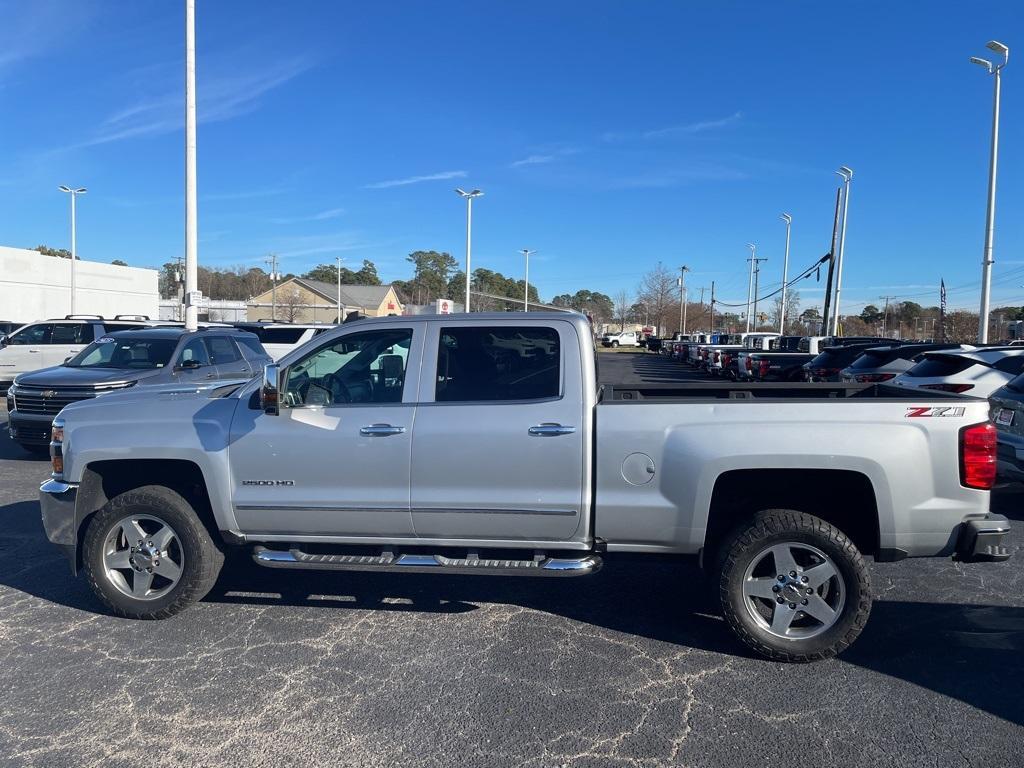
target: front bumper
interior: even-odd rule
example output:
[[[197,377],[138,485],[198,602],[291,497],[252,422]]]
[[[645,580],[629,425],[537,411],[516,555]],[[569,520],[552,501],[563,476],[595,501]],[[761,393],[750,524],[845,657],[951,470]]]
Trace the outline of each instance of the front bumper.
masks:
[[[1003,543],[1010,531],[1009,520],[1003,515],[989,514],[984,518],[968,520],[962,526],[957,541],[955,558],[963,562],[1001,562],[1009,559],[1011,555],[1010,549]]]
[[[11,438],[22,444],[39,445],[49,445],[51,438],[51,426],[55,416],[46,414],[22,414],[17,409],[8,414],[9,432]]]
[[[60,548],[68,559],[73,573],[77,573],[77,524],[76,507],[78,486],[53,479],[49,479],[41,485],[39,495],[43,526],[49,541]]]

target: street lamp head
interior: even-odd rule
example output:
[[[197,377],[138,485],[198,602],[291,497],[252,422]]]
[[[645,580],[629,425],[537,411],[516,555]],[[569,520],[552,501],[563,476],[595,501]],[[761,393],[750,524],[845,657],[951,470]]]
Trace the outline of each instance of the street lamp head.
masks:
[[[992,40],[985,45],[988,49],[1001,55],[1006,59],[1008,59],[1009,48],[1006,45],[998,41]]]
[[[784,213],[780,215],[780,219],[784,221],[789,225],[792,221],[792,217],[789,213]]]
[[[69,193],[72,191],[71,188],[65,185],[61,185],[58,189],[63,192]]]
[[[970,57],[970,62],[984,67],[991,72],[993,66],[991,62],[987,60],[977,57]]]
[[[477,189],[467,192],[460,188],[456,188],[456,192],[462,197],[467,199],[482,196],[483,192],[481,190]]]

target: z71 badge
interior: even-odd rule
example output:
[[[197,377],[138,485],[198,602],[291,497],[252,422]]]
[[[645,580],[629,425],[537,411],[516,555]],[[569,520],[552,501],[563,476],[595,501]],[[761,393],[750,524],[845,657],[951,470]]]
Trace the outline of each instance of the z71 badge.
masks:
[[[963,417],[965,414],[965,407],[950,407],[908,407],[906,417],[910,418],[931,417]]]
[[[291,480],[242,480],[241,483],[244,486],[293,486],[296,484]]]

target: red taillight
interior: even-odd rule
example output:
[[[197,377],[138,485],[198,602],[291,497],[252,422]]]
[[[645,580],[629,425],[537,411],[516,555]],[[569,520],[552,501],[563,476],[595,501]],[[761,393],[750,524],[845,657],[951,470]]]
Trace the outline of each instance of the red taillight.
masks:
[[[967,487],[987,490],[991,489],[996,479],[996,464],[997,444],[996,429],[990,422],[963,428],[960,433],[960,464],[961,484]]]
[[[759,377],[764,378],[767,374],[771,363],[767,360],[763,360],[758,362],[758,373]]]
[[[862,383],[875,383],[887,381],[895,377],[896,373],[886,373],[884,374],[859,374],[855,376],[855,381]]]
[[[921,388],[956,393],[962,393],[974,388],[974,384],[950,384],[942,383],[940,384],[932,384],[922,385]]]
[[[748,356],[745,360],[745,367],[748,372],[752,371],[752,361],[750,357]]]

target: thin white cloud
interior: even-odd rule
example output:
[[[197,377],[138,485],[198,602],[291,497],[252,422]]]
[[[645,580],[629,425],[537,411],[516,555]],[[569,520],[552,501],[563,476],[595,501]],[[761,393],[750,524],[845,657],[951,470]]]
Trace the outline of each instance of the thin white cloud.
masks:
[[[551,162],[555,159],[555,155],[547,155],[535,154],[511,163],[509,167],[519,167],[523,166],[543,164]]]
[[[457,178],[462,178],[467,176],[467,171],[457,170],[455,171],[448,171],[427,175],[414,176],[401,179],[390,180],[368,184],[365,188],[370,189],[383,189],[414,184],[429,181],[441,180]]]
[[[672,135],[691,135],[728,126],[737,122],[742,118],[742,113],[738,111],[727,117],[665,127],[646,131],[642,134],[644,139],[649,139]]]
[[[289,224],[329,220],[340,217],[346,213],[345,208],[333,208],[310,215],[297,217],[276,217],[269,220],[276,224]]]
[[[617,179],[607,186],[613,189],[630,189],[663,188],[673,187],[698,181],[735,181],[749,178],[745,172],[731,168],[714,166],[707,166],[674,170],[670,168]]]
[[[202,124],[228,120],[255,110],[264,94],[286,83],[309,69],[312,63],[307,57],[297,57],[257,66],[238,67],[231,75],[200,79],[197,84],[197,119]],[[182,93],[177,89],[158,97],[145,99],[121,109],[105,119],[89,138],[68,148],[78,148],[99,145],[136,137],[156,135],[181,130],[183,124]]]
[[[87,29],[98,9],[85,3],[65,3],[54,0],[34,0],[28,3],[22,2],[3,4],[0,9],[4,22],[0,27],[0,76],[32,58],[50,55],[54,49],[63,49],[71,38]]]

